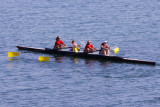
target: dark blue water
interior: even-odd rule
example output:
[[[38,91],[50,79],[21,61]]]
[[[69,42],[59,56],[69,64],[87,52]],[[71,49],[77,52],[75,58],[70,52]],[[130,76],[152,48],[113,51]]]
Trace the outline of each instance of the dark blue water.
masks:
[[[95,0],[87,0],[83,1],[79,0],[66,1],[60,0],[0,0],[0,62],[0,103],[1,107],[65,107],[71,107],[83,107],[93,106],[98,107],[102,106],[107,107],[160,107],[160,46],[160,0],[154,0],[106,0],[99,1]],[[7,55],[9,51],[18,51],[15,46],[18,45],[29,46],[41,48],[52,48],[54,44],[57,35],[60,35],[63,41],[68,45],[70,44],[73,39],[75,40],[84,47],[87,40],[91,40],[93,45],[98,48],[103,41],[107,40],[112,48],[117,46],[120,48],[120,52],[117,56],[155,61],[159,64],[155,66],[108,62],[69,57],[54,57],[48,62],[38,62],[38,56],[50,56],[46,54],[34,53],[31,52],[20,54],[21,55],[13,60],[9,61]]]

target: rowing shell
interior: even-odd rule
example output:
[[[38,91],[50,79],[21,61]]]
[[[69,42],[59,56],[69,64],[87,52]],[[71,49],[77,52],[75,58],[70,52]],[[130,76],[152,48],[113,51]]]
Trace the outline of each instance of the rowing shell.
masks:
[[[69,56],[80,57],[92,59],[104,60],[109,61],[121,62],[125,63],[129,63],[142,64],[156,65],[156,62],[150,61],[141,60],[137,59],[132,59],[116,56],[109,56],[97,54],[90,53],[78,52],[78,53],[70,51],[56,50],[48,48],[40,48],[28,47],[20,46],[16,46],[17,48],[21,50],[25,50],[35,52],[37,52],[51,54],[55,54]]]

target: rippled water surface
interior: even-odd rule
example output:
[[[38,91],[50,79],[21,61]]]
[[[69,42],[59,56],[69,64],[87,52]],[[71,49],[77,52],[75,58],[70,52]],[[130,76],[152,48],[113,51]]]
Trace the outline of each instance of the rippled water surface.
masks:
[[[58,0],[1,0],[0,3],[0,60],[0,103],[1,107],[73,107],[86,107],[90,106],[97,107],[101,106],[106,107],[160,107],[160,102],[160,39],[160,0],[104,0],[100,1],[96,0],[72,0],[68,1]],[[52,56],[47,54],[28,52],[30,53],[23,53],[19,56],[13,59],[8,60],[8,51],[18,51],[15,45],[29,46],[41,48],[52,48],[54,44],[57,35],[60,35],[63,41],[68,45],[70,44],[72,40],[76,40],[83,48],[87,40],[91,40],[93,45],[98,48],[103,41],[107,40],[112,48],[117,46],[120,48],[120,52],[117,56],[153,61],[157,62],[157,66],[153,66],[134,64],[119,63],[113,62],[92,60],[80,58],[53,56],[49,62],[38,62],[38,56]]]

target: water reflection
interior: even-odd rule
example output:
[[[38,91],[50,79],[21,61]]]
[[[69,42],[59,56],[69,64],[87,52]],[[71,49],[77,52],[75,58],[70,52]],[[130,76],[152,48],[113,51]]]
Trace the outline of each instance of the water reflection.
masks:
[[[56,62],[60,63],[64,63],[62,62],[66,59],[63,59],[66,57],[62,56],[57,56],[55,55],[54,57]],[[79,64],[80,61],[79,58],[68,58],[72,61],[74,62],[72,63]]]
[[[77,64],[82,63],[90,67],[92,67],[100,65],[103,66],[101,65],[105,66],[109,66],[110,64],[110,62],[108,61],[99,60],[89,59],[83,59],[75,57],[67,57],[59,55],[53,55],[52,59],[53,57],[57,63],[64,63],[68,58],[72,63]]]
[[[64,56],[57,56],[55,55],[54,57],[56,62],[61,63],[63,63]]]
[[[73,57],[68,58],[71,59],[69,60],[73,62],[71,63],[78,64],[79,64],[80,60],[79,58]]]
[[[15,68],[15,64],[13,63],[12,62],[12,61],[16,61],[20,59],[17,58],[8,58],[9,63],[8,64],[8,68],[11,69]]]
[[[78,64],[79,62],[79,58],[75,58],[73,59],[75,64]]]
[[[8,58],[8,61],[11,61],[18,60],[18,58]]]
[[[109,66],[110,64],[111,63],[107,61],[93,60],[86,59],[85,62],[85,64],[91,67],[99,65],[105,66]]]
[[[86,65],[90,67],[94,67],[94,66],[96,62],[97,61],[93,60],[86,59],[85,62]]]
[[[105,66],[109,66],[110,64],[110,62],[106,61],[101,61],[101,65]]]

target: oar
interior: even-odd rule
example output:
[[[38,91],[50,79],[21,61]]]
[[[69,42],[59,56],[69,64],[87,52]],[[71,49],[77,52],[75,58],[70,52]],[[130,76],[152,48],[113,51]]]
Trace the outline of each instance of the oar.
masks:
[[[40,56],[39,57],[39,61],[42,61],[40,62],[45,61],[49,61],[50,58],[54,58],[52,57]],[[78,53],[78,48],[79,50],[78,46],[76,49],[75,47],[75,52]]]
[[[20,53],[27,53],[25,52],[8,52],[8,57],[15,57],[19,56]],[[39,56],[39,61],[50,61],[48,60],[52,57]]]
[[[77,54],[79,49],[80,50],[81,49],[77,47],[74,49]]]
[[[113,50],[115,54],[118,54],[119,52],[119,48],[117,47]]]
[[[15,57],[19,56],[20,53],[28,53],[26,52],[8,52],[8,57]]]
[[[78,52],[80,49],[84,49],[85,48],[76,47],[75,50],[76,48]],[[74,48],[72,47],[66,47],[69,48]],[[65,47],[64,49],[66,49]],[[63,48],[62,47],[62,49],[63,49]]]
[[[120,53],[119,52],[119,48],[117,47],[113,49],[113,52],[116,54]],[[94,51],[87,52],[87,53],[100,51],[102,50],[96,50]],[[112,50],[112,49],[111,48],[111,50]]]
[[[49,61],[50,58],[54,58],[52,57],[40,56],[39,57],[39,61],[42,61],[40,62],[45,61]],[[75,48],[75,52],[78,53],[78,49],[80,48]]]
[[[85,45],[84,41],[78,40],[82,45],[84,48],[85,46]]]
[[[63,48],[58,48],[61,49],[65,49],[72,48],[74,47],[67,47]],[[83,48],[76,47],[75,49],[80,50],[81,49],[85,49]]]
[[[93,51],[86,52],[84,53],[89,53],[101,51],[102,50],[97,50]]]
[[[39,61],[42,61],[40,62],[45,61],[49,61],[50,57],[51,59],[52,57],[40,56],[39,57]]]

